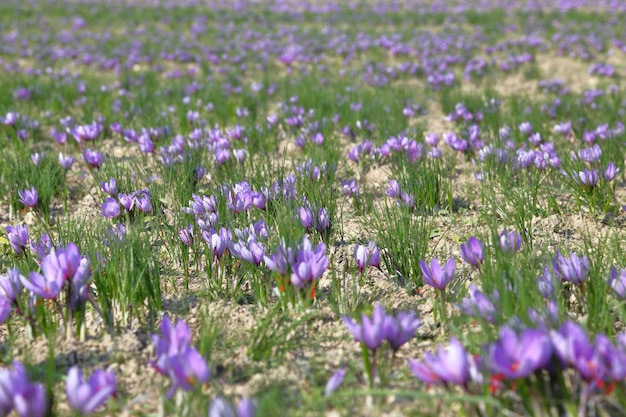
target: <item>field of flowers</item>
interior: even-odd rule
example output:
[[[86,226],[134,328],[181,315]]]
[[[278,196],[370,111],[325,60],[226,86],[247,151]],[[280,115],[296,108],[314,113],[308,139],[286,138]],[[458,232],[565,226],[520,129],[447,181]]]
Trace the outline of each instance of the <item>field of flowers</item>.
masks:
[[[198,0],[6,0],[0,4],[0,416],[250,416],[626,416],[626,190],[626,83],[626,2],[610,0],[513,1],[495,0],[234,1]]]

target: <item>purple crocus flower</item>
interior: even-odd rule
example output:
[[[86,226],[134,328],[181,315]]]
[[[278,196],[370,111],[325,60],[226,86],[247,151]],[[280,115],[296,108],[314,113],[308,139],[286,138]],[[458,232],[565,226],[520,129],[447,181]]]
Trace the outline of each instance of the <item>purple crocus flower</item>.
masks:
[[[120,215],[121,211],[120,206],[117,200],[111,197],[107,197],[103,203],[101,207],[101,213],[103,217],[112,219]]]
[[[518,127],[521,133],[527,136],[528,136],[532,133],[533,129],[532,125],[530,122],[524,121],[526,122],[522,122]]]
[[[67,378],[66,389],[68,401],[71,407],[76,411],[83,415],[92,413],[108,400],[107,399],[116,393],[116,379],[114,374],[100,369],[96,370],[91,376],[88,381],[84,381],[82,372],[78,367],[74,366],[69,371]]]
[[[229,248],[232,255],[241,260],[251,263],[255,265],[260,265],[264,258],[265,252],[263,245],[251,238],[246,241],[240,240],[236,242],[229,242]]]
[[[12,311],[13,307],[12,303],[8,299],[1,295],[0,296],[0,324],[4,323],[9,317]],[[2,405],[0,401],[0,413],[2,409]]]
[[[85,149],[83,156],[84,159],[91,167],[98,168],[104,163],[105,156],[97,150]]]
[[[178,320],[175,327],[168,316],[164,314],[161,325],[161,331],[162,337],[154,334],[151,337],[155,346],[155,352],[157,356],[156,360],[150,362],[153,368],[160,374],[167,374],[167,358],[171,355],[175,355],[189,347],[191,339],[191,333],[186,323],[182,320]]]
[[[195,385],[205,383],[210,379],[211,373],[207,363],[203,356],[194,348],[189,347],[177,355],[168,357],[168,374],[172,382],[172,385],[167,395],[171,396],[178,387],[186,391],[193,390]]]
[[[161,325],[161,329],[162,337],[158,335],[152,335],[152,339],[155,345],[156,360],[150,363],[158,373],[169,376],[173,382],[168,394],[170,398],[178,387],[184,390],[191,390],[195,384],[207,382],[210,377],[210,370],[205,360],[196,349],[190,345],[191,337],[191,333],[184,321],[180,320],[173,326],[168,316],[164,316]]]
[[[19,200],[20,203],[27,207],[33,207],[37,205],[38,199],[38,194],[35,188],[32,185],[31,188],[23,190],[18,190]]]
[[[414,375],[419,379],[428,384],[444,383],[445,384],[466,385],[470,377],[470,361],[467,353],[464,347],[456,338],[451,338],[449,346],[445,349],[440,346],[436,355],[430,353],[426,353],[423,363],[416,360],[409,360],[409,365]]]
[[[455,262],[454,258],[450,258],[442,268],[438,260],[433,258],[429,266],[425,261],[421,260],[420,265],[425,283],[441,291],[450,283],[454,276],[455,268]]]
[[[409,311],[405,312],[401,312],[395,317],[386,314],[384,321],[384,327],[385,337],[393,351],[397,352],[400,348],[404,344],[414,337],[417,329],[421,323],[413,311]]]
[[[318,211],[317,216],[316,229],[318,232],[322,232],[329,228],[330,223],[330,219],[327,208],[321,207]]]
[[[7,268],[7,274],[0,274],[0,297],[14,304],[17,303],[17,300],[21,294],[22,288],[21,280],[23,277],[19,270],[16,268]]]
[[[48,234],[44,233],[41,237],[36,244],[32,241],[30,243],[30,247],[32,252],[34,252],[37,257],[41,260],[47,255],[48,255],[53,247],[52,242]]]
[[[19,224],[16,226],[7,226],[6,231],[7,231],[7,235],[10,245],[16,253],[17,255],[21,255],[25,250],[29,243],[28,226]]]
[[[44,387],[40,384],[30,383],[25,367],[20,362],[13,362],[13,370],[6,369],[0,370],[0,412],[7,416],[13,408],[20,416],[35,417],[44,417],[48,407]]]
[[[313,226],[314,222],[313,215],[311,211],[308,207],[300,207],[299,210],[299,216],[300,222],[303,228],[308,229]]]
[[[364,269],[368,266],[378,267],[380,264],[380,256],[379,249],[373,241],[370,241],[368,246],[360,245],[356,245],[354,249],[354,257],[356,261],[359,273],[362,273]]]
[[[112,197],[113,197],[117,196],[118,192],[118,187],[115,178],[111,178],[107,181],[101,181],[100,186],[101,184],[101,189],[107,194]]]
[[[626,269],[622,268],[619,272],[615,266],[611,267],[610,275],[608,281],[609,286],[615,293],[617,297],[621,300],[626,300]]]
[[[211,403],[208,414],[208,417],[254,417],[256,410],[256,404],[251,398],[243,398],[238,404],[235,412],[230,404],[226,400],[221,397],[216,397]]]
[[[459,305],[455,307],[460,311],[471,316],[480,317],[491,323],[495,321],[497,310],[496,304],[499,304],[499,293],[495,289],[490,298],[477,289],[475,285],[471,284],[469,288],[469,297],[463,299]]]
[[[402,194],[403,193],[399,184],[397,181],[393,179],[389,181],[389,184],[386,189],[386,193],[388,197],[395,198],[400,198]]]
[[[134,200],[135,206],[145,213],[149,213],[152,209],[149,192],[145,191],[140,191],[134,196]]]
[[[480,240],[473,236],[469,238],[467,243],[461,244],[461,256],[465,262],[471,265],[475,268],[477,268],[481,265],[485,258],[484,245]]]
[[[500,234],[499,239],[500,247],[504,253],[514,253],[521,248],[522,241],[521,234],[515,231],[504,230]]]
[[[264,256],[264,262],[267,268],[282,276],[286,276],[288,272],[290,273],[291,269],[291,265],[295,264],[296,252],[291,248],[286,246],[285,242],[283,239],[280,244],[276,247],[275,251],[267,256]]]
[[[212,228],[208,233],[209,236],[208,241],[205,236],[205,232],[202,233],[203,237],[211,249],[213,254],[217,259],[221,258],[232,242],[232,235],[229,230],[222,227],[218,233]]]
[[[607,362],[603,356],[594,345],[590,341],[584,329],[579,325],[570,321],[566,321],[558,331],[554,330],[550,332],[550,335],[555,352],[557,356],[564,364],[573,366],[581,375],[585,380],[600,387],[604,385],[604,382],[609,380],[611,373],[610,369],[611,364]]]
[[[358,197],[359,195],[359,187],[355,179],[350,179],[352,180],[346,180],[341,182],[342,188],[342,193],[344,196],[351,197]]]
[[[28,281],[22,277],[21,280],[24,287],[33,293],[43,298],[54,299],[58,296],[66,280],[77,272],[80,264],[80,253],[76,259],[73,249],[69,247],[75,244],[70,244],[66,250],[60,250],[58,254],[53,248],[51,253],[42,260],[42,267],[43,275],[36,272],[30,272]]]
[[[41,153],[32,153],[31,155],[31,159],[34,165],[38,166],[43,160],[45,156],[45,153],[43,152],[39,152]]]
[[[302,289],[312,282],[321,278],[328,266],[328,260],[326,256],[326,247],[324,242],[320,242],[314,249],[308,238],[304,235],[302,242],[297,251],[295,261],[292,267],[291,283],[295,286]]]
[[[337,390],[342,383],[345,377],[347,371],[347,367],[343,366],[335,372],[333,374],[326,384],[324,392],[324,396],[328,396]]]
[[[616,176],[620,171],[621,170],[615,166],[614,162],[610,161],[607,165],[603,173],[603,176],[605,180],[609,182],[613,181]]]
[[[544,272],[542,276],[537,278],[537,283],[539,291],[543,297],[547,299],[551,299],[555,292],[556,291],[552,274],[551,273],[549,267],[545,266],[544,268]]]
[[[140,135],[137,141],[140,151],[144,153],[152,153],[154,150],[154,145],[150,137],[147,133],[145,133]]]
[[[525,378],[537,370],[546,366],[552,357],[552,346],[550,338],[546,333],[540,330],[532,329],[526,329],[518,334],[512,329],[506,327],[500,330],[500,336],[499,340],[492,344],[489,351],[490,363],[491,367],[496,374],[501,374],[506,378],[516,379]]]
[[[589,270],[589,261],[586,255],[581,258],[572,252],[569,258],[561,255],[559,251],[556,256],[552,261],[552,265],[556,275],[562,281],[568,281],[574,284],[579,285],[587,278]]]
[[[360,325],[355,323],[350,317],[344,315],[343,320],[348,329],[352,334],[355,340],[356,341],[362,343],[368,348],[373,351],[376,351],[382,344],[386,337],[385,328],[386,315],[381,304],[377,302],[371,319],[363,313],[362,315]]]
[[[233,156],[237,162],[243,162],[245,159],[247,155],[247,153],[246,149],[234,149],[233,152]]]
[[[133,196],[122,193],[119,193],[118,196],[119,201],[122,207],[128,211],[131,211],[134,206],[135,202],[135,200]]]
[[[181,240],[186,246],[191,247],[192,247],[194,242],[193,231],[193,226],[194,225],[190,224],[185,228],[179,228],[178,231],[179,236]]]
[[[75,157],[71,156],[67,156],[62,153],[59,153],[59,162],[62,168],[66,170],[70,170],[75,162]]]
[[[588,170],[587,168],[582,171],[578,172],[578,177],[582,185],[588,188],[591,188],[598,184],[599,176],[597,170],[595,169]]]

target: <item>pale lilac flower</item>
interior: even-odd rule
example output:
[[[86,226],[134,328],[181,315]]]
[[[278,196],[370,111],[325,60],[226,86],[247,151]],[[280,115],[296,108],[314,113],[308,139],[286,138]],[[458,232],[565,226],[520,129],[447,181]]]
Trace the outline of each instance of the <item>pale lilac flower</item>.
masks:
[[[308,238],[304,236],[301,244],[298,248],[292,268],[291,283],[295,286],[302,289],[320,278],[326,270],[328,266],[328,260],[325,254],[326,248],[324,242],[320,242],[314,249]]]
[[[85,149],[83,156],[84,159],[91,167],[98,168],[104,163],[105,157],[102,153],[98,152],[97,150]]]
[[[343,381],[346,375],[347,367],[343,366],[334,373],[328,381],[325,387],[324,396],[328,396],[337,390]]]
[[[35,207],[38,202],[38,194],[35,188],[31,185],[30,189],[18,190],[19,200],[20,203],[27,207]]]
[[[66,170],[70,170],[75,162],[75,157],[71,156],[67,156],[62,153],[59,153],[59,162],[62,168]]]
[[[464,347],[456,338],[452,338],[448,347],[444,349],[440,345],[436,356],[430,353],[426,353],[423,363],[416,360],[409,360],[410,369],[417,378],[428,384],[435,384],[439,383],[460,385],[465,387],[470,377],[470,361],[467,353]]]
[[[450,258],[442,268],[438,260],[433,258],[431,261],[430,266],[423,260],[420,261],[420,267],[423,274],[424,282],[432,287],[441,291],[450,283],[454,276],[455,268],[455,262],[454,258]]]
[[[574,284],[579,285],[587,278],[589,270],[589,260],[587,256],[579,257],[574,253],[571,253],[569,257],[563,257],[559,251],[556,256],[552,261],[553,268],[557,277],[563,281],[568,281]]]
[[[622,268],[619,272],[615,266],[611,267],[610,275],[608,281],[609,286],[620,300],[626,299],[626,269]]]
[[[546,366],[552,357],[552,346],[550,338],[546,333],[540,330],[532,329],[526,329],[517,335],[512,329],[504,327],[500,332],[500,339],[491,345],[489,352],[490,364],[493,371],[506,377],[514,379],[525,378],[537,370]]]
[[[504,253],[513,253],[517,251],[521,248],[522,241],[521,234],[515,231],[504,230],[500,234],[499,239],[500,247]]]
[[[117,182],[116,182],[115,178],[111,178],[107,181],[102,180],[100,183],[101,189],[107,194],[112,197],[113,197],[117,196],[118,192]]]
[[[356,341],[364,344],[369,350],[376,351],[381,346],[386,337],[385,326],[385,319],[386,315],[381,304],[377,303],[371,318],[362,313],[360,325],[356,323],[348,316],[344,316],[343,319],[344,323],[353,336]]]
[[[11,246],[17,255],[21,255],[25,250],[29,242],[28,227],[25,225],[18,224],[17,226],[7,226],[6,230],[8,239]]]
[[[103,217],[108,218],[115,218],[121,214],[121,210],[118,201],[111,197],[107,197],[103,203],[101,207],[101,213]]]
[[[71,407],[78,412],[83,415],[92,413],[107,401],[109,397],[116,394],[116,379],[114,374],[100,369],[96,370],[87,381],[83,380],[82,372],[76,365],[69,370],[67,378],[66,389],[68,401]]]
[[[461,244],[461,256],[467,263],[471,265],[475,268],[477,268],[481,265],[485,258],[484,245],[478,238],[471,236],[467,243]]]
[[[380,264],[380,255],[379,250],[373,241],[370,241],[368,246],[360,245],[356,245],[354,249],[354,257],[356,261],[359,273],[362,273],[366,266],[371,266],[378,267]]]
[[[469,288],[469,297],[463,299],[459,305],[455,307],[460,311],[471,316],[479,317],[491,323],[494,323],[498,312],[497,304],[499,304],[500,299],[498,290],[494,290],[490,298],[488,297],[476,288],[475,284],[471,284]]]

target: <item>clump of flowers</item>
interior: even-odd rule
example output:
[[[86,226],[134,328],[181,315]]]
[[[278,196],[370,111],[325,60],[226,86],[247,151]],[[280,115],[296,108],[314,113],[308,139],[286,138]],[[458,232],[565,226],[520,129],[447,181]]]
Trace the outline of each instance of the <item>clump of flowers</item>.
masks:
[[[362,355],[367,376],[371,387],[373,387],[375,381],[378,377],[384,385],[387,380],[387,372],[389,372],[396,354],[402,346],[414,337],[420,322],[413,311],[401,312],[394,316],[385,312],[381,304],[377,302],[372,317],[362,314],[360,323],[356,323],[348,316],[343,317],[344,323],[356,341],[360,343],[362,348]]]
[[[0,371],[0,415],[9,415],[13,409],[21,416],[38,417],[43,417],[48,412],[48,402],[44,387],[41,383],[34,383],[30,381],[25,368],[20,362],[13,362],[13,370],[6,368]]]
[[[328,260],[326,256],[326,246],[323,241],[314,247],[308,237],[304,236],[300,244],[294,248],[288,247],[283,240],[273,252],[263,257],[266,267],[275,273],[278,286],[281,293],[285,293],[289,284],[296,289],[296,293],[304,294],[306,293],[310,294],[310,299],[314,299],[316,292],[316,283],[322,276],[328,267]]]
[[[67,377],[66,389],[68,401],[73,409],[82,415],[90,414],[103,405],[110,397],[115,395],[116,391],[116,379],[113,372],[107,372],[101,369],[96,370],[87,381],[84,380],[82,372],[79,367],[74,366],[70,370]]]
[[[155,346],[156,360],[149,362],[157,372],[170,378],[171,386],[167,393],[168,398],[172,396],[177,389],[188,391],[192,390],[200,384],[206,383],[210,379],[211,371],[203,356],[191,345],[191,332],[184,321],[178,320],[175,327],[166,314],[161,321],[161,335],[152,334],[152,339]]]

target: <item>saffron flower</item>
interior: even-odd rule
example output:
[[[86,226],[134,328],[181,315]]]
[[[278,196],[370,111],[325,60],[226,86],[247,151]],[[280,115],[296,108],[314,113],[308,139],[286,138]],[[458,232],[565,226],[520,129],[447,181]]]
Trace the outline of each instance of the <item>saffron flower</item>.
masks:
[[[18,190],[19,200],[20,203],[27,207],[33,207],[37,205],[38,199],[38,194],[35,188],[32,185],[31,188],[23,190]]]
[[[491,367],[493,371],[504,376],[504,377],[514,379],[525,378],[537,370],[546,366],[552,357],[552,344],[549,336],[544,331],[533,329],[525,329],[520,334],[516,334],[514,330],[505,327],[501,330],[499,340],[491,345],[489,353]]]
[[[364,269],[368,266],[378,267],[380,264],[380,256],[379,249],[373,241],[370,241],[368,246],[360,245],[356,245],[354,249],[354,257],[356,261],[359,273],[360,275]]]
[[[477,289],[475,285],[471,284],[469,288],[469,297],[463,299],[460,304],[455,306],[458,310],[468,315],[482,318],[490,323],[494,323],[496,318],[497,310],[496,303],[499,303],[499,294],[496,289],[492,294],[491,299]]]
[[[134,195],[134,202],[135,206],[145,213],[151,212],[152,208],[149,192],[146,190],[138,192]]]
[[[104,163],[105,157],[103,154],[95,150],[85,149],[83,156],[84,159],[87,164],[94,168],[98,168]]]
[[[352,334],[355,340],[356,341],[364,344],[369,349],[374,352],[379,349],[386,337],[385,330],[385,321],[386,315],[381,304],[377,303],[371,318],[362,313],[361,324],[357,324],[349,317],[344,315],[343,319],[344,323]]]
[[[8,238],[10,245],[13,249],[17,255],[21,255],[25,250],[29,242],[28,227],[25,225],[18,224],[17,226],[7,226],[6,230]]]
[[[320,242],[314,249],[308,237],[304,236],[302,242],[297,251],[294,263],[292,266],[291,283],[295,286],[302,289],[314,281],[320,279],[328,266],[328,260],[326,256],[326,247],[324,242]]]
[[[626,270],[622,268],[619,272],[615,266],[611,267],[610,275],[608,281],[609,286],[615,293],[617,297],[621,300],[626,299]]]
[[[450,283],[454,276],[455,268],[455,262],[454,258],[450,258],[442,268],[439,262],[435,259],[431,260],[430,266],[423,260],[420,261],[420,267],[422,271],[424,280],[427,284],[441,291]]]
[[[500,234],[499,239],[500,247],[504,253],[514,253],[518,251],[521,247],[522,241],[521,234],[515,231],[504,230]]]
[[[103,217],[113,219],[121,214],[121,209],[118,201],[111,197],[107,197],[103,203],[101,207],[101,213]]]
[[[415,335],[417,329],[421,323],[413,311],[408,311],[406,312],[401,312],[395,317],[388,315],[386,315],[384,322],[384,327],[385,337],[391,348],[394,352],[396,352]]]
[[[328,396],[337,390],[342,383],[345,378],[347,367],[343,366],[335,372],[333,374],[326,384],[324,392],[324,396]]]
[[[92,413],[108,400],[109,397],[115,395],[116,391],[116,379],[114,374],[100,369],[96,370],[87,381],[84,381],[82,372],[78,367],[74,366],[70,370],[67,377],[66,389],[68,401],[71,407],[76,411],[83,415]]]
[[[267,256],[264,256],[264,262],[267,268],[280,275],[281,276],[286,276],[291,270],[291,265],[295,264],[296,252],[291,248],[286,246],[285,240],[282,240],[280,244],[276,247],[275,251]]]
[[[113,178],[111,178],[107,181],[101,181],[100,185],[102,190],[107,194],[112,197],[113,197],[117,196],[118,192],[118,188],[116,180]]]
[[[579,286],[587,278],[589,270],[589,261],[586,255],[581,258],[574,253],[567,257],[562,256],[559,251],[556,256],[552,261],[552,265],[556,275],[562,281],[568,281]]]
[[[13,362],[13,370],[6,369],[0,370],[0,411],[1,415],[8,415],[12,410],[16,411],[18,415],[32,417],[42,417],[47,413],[48,405],[44,388],[41,384],[30,383],[25,367],[19,362]]]
[[[254,401],[248,398],[243,398],[237,406],[235,411],[227,401],[221,397],[216,397],[211,403],[208,414],[209,417],[254,417],[256,410],[256,405]]]
[[[178,231],[179,236],[181,240],[186,246],[191,247],[192,247],[194,242],[193,231],[193,226],[194,225],[190,224],[185,228],[179,228]]]
[[[7,274],[0,274],[0,297],[9,301],[12,303],[17,303],[17,300],[21,294],[22,288],[21,281],[22,275],[17,268],[7,268]]]
[[[485,258],[484,245],[480,240],[473,236],[469,238],[467,243],[461,244],[461,256],[463,260],[475,268],[477,268],[481,265]]]
[[[437,354],[426,353],[423,363],[412,359],[409,360],[409,366],[414,375],[419,379],[428,384],[437,384],[439,383],[465,386],[470,378],[470,360],[464,347],[456,338],[452,338],[447,348],[439,347]]]
[[[190,345],[191,333],[184,321],[178,320],[174,327],[169,317],[165,315],[162,320],[161,327],[161,336],[152,334],[152,339],[155,345],[156,360],[151,361],[151,365],[159,373],[170,377],[172,384],[166,396],[171,397],[178,388],[185,390],[192,390],[195,385],[207,382],[212,374],[205,360],[196,349]]]
[[[264,258],[265,254],[265,250],[262,243],[256,241],[252,235],[245,241],[240,239],[236,242],[229,242],[229,249],[233,256],[239,259],[255,265],[260,265]]]
[[[59,153],[59,163],[64,170],[70,170],[75,162],[75,157],[71,156],[67,156],[62,153]]]

